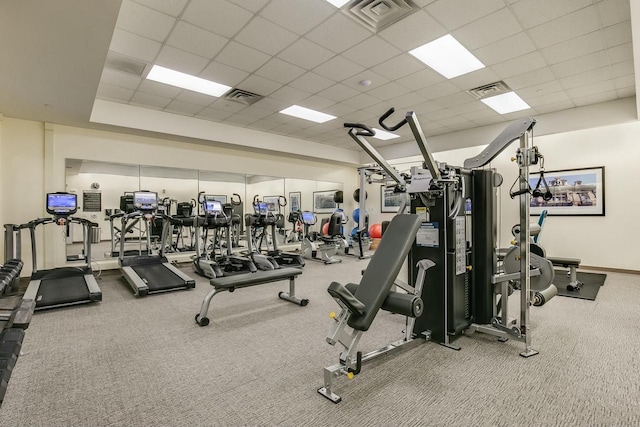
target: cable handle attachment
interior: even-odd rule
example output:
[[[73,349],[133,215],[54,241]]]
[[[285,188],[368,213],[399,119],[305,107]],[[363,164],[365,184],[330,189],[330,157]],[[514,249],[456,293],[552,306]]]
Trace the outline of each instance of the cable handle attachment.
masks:
[[[357,123],[344,123],[344,127],[348,128],[357,129],[356,134],[358,136],[362,136],[371,137],[375,136],[375,131],[369,127],[363,124]]]
[[[395,109],[396,108],[392,107],[380,117],[378,122],[382,128],[388,131],[394,131],[400,128],[406,124],[407,124],[407,120],[406,117],[395,125],[393,126],[389,126],[385,124],[384,123],[385,118],[386,119],[395,112]]]

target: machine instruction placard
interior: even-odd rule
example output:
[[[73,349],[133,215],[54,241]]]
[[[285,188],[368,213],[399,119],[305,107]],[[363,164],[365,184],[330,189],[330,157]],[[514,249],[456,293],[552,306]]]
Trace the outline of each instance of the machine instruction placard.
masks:
[[[428,247],[439,248],[439,228],[437,222],[432,222],[430,223],[423,223],[419,229],[416,235],[416,245],[423,247]]]
[[[101,212],[101,191],[83,191],[83,201],[82,210],[85,212]]]

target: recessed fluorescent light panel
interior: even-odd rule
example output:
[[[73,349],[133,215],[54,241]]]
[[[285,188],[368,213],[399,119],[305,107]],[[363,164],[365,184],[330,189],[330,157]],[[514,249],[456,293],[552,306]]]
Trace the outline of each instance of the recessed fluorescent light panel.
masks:
[[[500,114],[505,114],[532,108],[513,91],[487,98],[481,99],[482,102]]]
[[[154,65],[148,74],[147,79],[174,86],[212,96],[219,97],[228,91],[231,87],[184,73],[156,65]]]
[[[401,135],[394,134],[377,128],[373,128],[374,132],[375,130],[375,135],[372,137],[382,140],[388,140],[401,137],[399,136]]]
[[[446,35],[440,38],[412,50],[409,53],[445,77],[449,79],[486,67],[485,65],[463,46],[451,35]]]
[[[326,0],[333,5],[338,8],[340,8],[348,2],[350,0]]]
[[[280,111],[280,113],[308,120],[319,123],[323,123],[336,118],[337,117],[327,114],[303,107],[296,105],[294,105]]]

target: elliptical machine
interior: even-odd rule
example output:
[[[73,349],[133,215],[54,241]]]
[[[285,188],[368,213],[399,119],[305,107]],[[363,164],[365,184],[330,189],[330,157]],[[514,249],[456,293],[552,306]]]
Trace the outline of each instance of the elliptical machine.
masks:
[[[304,227],[304,237],[301,244],[301,250],[304,258],[323,262],[326,264],[330,264],[342,262],[342,260],[334,257],[339,247],[339,238],[342,216],[336,213],[332,214],[328,227],[328,236],[324,236],[320,233],[310,231],[310,227],[316,224],[318,218],[311,212],[305,210],[302,214],[302,220]]]

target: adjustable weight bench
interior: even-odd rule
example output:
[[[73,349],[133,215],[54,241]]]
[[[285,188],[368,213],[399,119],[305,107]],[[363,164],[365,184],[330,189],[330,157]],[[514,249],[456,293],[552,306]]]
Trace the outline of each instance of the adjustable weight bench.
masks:
[[[338,404],[342,399],[332,391],[333,380],[345,374],[350,379],[360,372],[362,364],[372,361],[376,357],[394,352],[412,342],[417,343],[413,336],[413,326],[416,318],[422,314],[424,305],[420,297],[426,276],[426,270],[436,264],[426,259],[418,262],[418,274],[414,288],[405,284],[399,285],[407,292],[392,292],[391,289],[412,246],[421,223],[420,216],[412,214],[395,215],[389,226],[363,275],[359,285],[351,283],[344,285],[333,281],[327,291],[338,303],[342,309],[339,315],[329,314],[335,321],[327,338],[328,344],[335,345],[338,341],[345,349],[340,355],[339,363],[324,369],[324,386],[318,389],[318,393]],[[404,338],[381,349],[364,355],[356,348],[363,333],[368,330],[380,309],[406,315],[407,319]]]
[[[553,266],[568,268],[569,270],[568,274],[570,279],[570,283],[565,286],[568,291],[579,291],[583,285],[583,283],[577,280],[577,268],[579,268],[581,261],[580,259],[570,258],[548,257],[546,258],[551,262]]]
[[[205,297],[202,304],[200,312],[195,317],[195,321],[201,326],[207,326],[210,319],[206,317],[208,312],[211,299],[217,294],[224,291],[232,292],[236,289],[286,280],[289,279],[289,292],[279,292],[279,298],[295,303],[301,306],[307,306],[309,299],[301,299],[295,296],[295,278],[302,273],[301,269],[290,267],[271,270],[259,271],[252,273],[243,274],[211,279],[210,284],[214,287]]]

